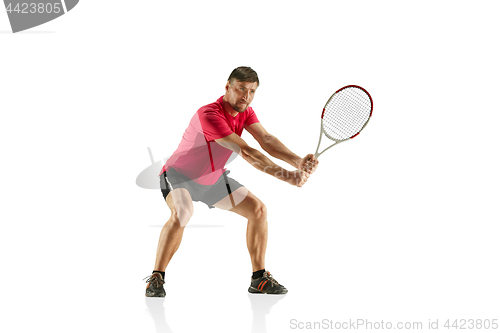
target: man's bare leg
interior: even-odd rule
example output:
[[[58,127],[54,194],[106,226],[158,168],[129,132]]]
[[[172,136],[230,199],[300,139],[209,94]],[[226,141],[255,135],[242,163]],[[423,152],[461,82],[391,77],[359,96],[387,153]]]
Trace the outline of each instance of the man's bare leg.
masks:
[[[178,188],[170,192],[167,196],[166,200],[167,204],[171,210],[171,217],[162,228],[157,249],[156,260],[154,270],[164,272],[171,259],[179,247],[182,239],[184,228],[193,214],[193,205],[190,194],[186,189]]]
[[[253,274],[248,292],[252,293],[277,294],[285,294],[289,291],[285,287],[277,282],[265,268],[265,257],[267,245],[268,232],[267,211],[266,206],[254,195],[244,187],[240,187],[231,194],[214,205],[216,207],[234,212],[248,219],[246,239],[247,243],[247,247],[251,258]]]
[[[180,245],[182,239],[184,228],[193,214],[193,206],[191,197],[189,193],[186,189],[180,188],[172,191],[167,195],[166,202],[171,210],[171,217],[164,226],[161,231],[160,237],[158,245],[155,266],[153,274],[148,277],[146,291],[145,295],[149,297],[165,297],[166,293],[163,287],[164,281],[165,270],[170,261]]]
[[[251,259],[252,267],[253,271],[256,271],[265,269],[265,255],[267,246],[268,232],[267,213],[266,206],[253,194],[244,187],[240,187],[231,194],[214,205],[214,207],[234,212],[248,219],[246,238],[247,246]],[[234,198],[231,202],[231,195]],[[233,207],[233,201],[235,206]]]

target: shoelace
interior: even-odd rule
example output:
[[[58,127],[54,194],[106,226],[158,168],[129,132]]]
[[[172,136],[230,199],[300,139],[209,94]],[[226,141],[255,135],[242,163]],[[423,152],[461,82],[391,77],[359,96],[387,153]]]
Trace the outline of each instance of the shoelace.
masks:
[[[265,277],[271,281],[272,285],[277,284],[275,285],[280,285],[276,279],[274,279],[269,271],[266,271],[264,274]]]
[[[144,280],[148,278],[148,281],[147,279],[146,283],[150,283],[150,282],[156,287],[154,288],[159,288],[164,282],[159,279],[158,275],[154,274],[149,276],[148,276],[143,279]]]

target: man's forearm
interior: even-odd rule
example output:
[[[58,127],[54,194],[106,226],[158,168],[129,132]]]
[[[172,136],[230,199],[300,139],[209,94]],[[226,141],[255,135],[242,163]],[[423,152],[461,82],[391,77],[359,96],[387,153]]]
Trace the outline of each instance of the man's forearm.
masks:
[[[242,157],[253,166],[259,170],[264,172],[284,181],[287,181],[288,177],[288,171],[272,162],[272,161],[259,151],[256,149],[251,148],[241,152]]]
[[[295,168],[298,168],[301,158],[297,155],[292,152],[282,143],[274,136],[270,136],[261,145],[264,150],[272,156],[286,162]]]

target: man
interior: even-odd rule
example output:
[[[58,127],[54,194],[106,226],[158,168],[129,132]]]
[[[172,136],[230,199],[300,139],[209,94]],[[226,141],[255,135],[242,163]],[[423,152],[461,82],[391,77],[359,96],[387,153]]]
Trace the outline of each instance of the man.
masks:
[[[238,154],[257,169],[295,186],[301,187],[316,169],[318,162],[313,153],[301,158],[292,152],[275,137],[268,133],[260,123],[254,111],[250,106],[259,83],[257,73],[249,67],[237,67],[230,75],[225,87],[225,95],[219,98],[216,102],[200,108],[191,120],[175,153],[168,160],[159,174],[163,197],[171,210],[171,216],[162,229],[158,245],[154,270],[147,280],[146,297],[165,297],[164,287],[165,269],[180,245],[185,227],[193,213],[193,201],[204,202],[210,208],[216,207],[236,213],[248,219],[246,240],[251,259],[253,273],[248,291],[254,293],[283,294],[288,290],[278,283],[265,268],[265,258],[268,230],[266,206],[253,194],[235,180],[227,176],[229,172],[223,168],[233,152]],[[288,171],[275,164],[258,150],[248,146],[241,136],[243,129],[247,130],[267,153],[290,164],[296,170]]]

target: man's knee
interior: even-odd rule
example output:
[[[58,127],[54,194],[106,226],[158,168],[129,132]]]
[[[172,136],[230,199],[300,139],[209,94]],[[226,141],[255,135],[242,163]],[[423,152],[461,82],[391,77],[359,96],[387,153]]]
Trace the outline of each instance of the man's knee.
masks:
[[[265,221],[267,220],[267,209],[264,203],[263,204],[260,200],[256,199],[252,207],[252,209],[250,213],[252,214],[254,219]]]
[[[189,221],[193,214],[193,209],[188,207],[183,207],[176,209],[173,213],[174,223],[179,223],[180,227],[185,227]]]

